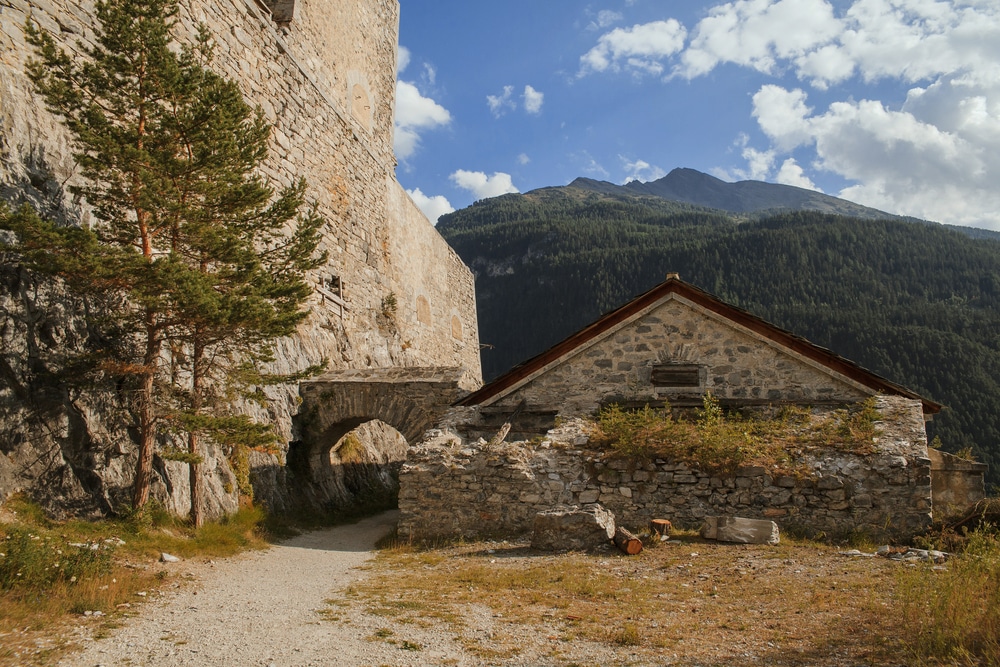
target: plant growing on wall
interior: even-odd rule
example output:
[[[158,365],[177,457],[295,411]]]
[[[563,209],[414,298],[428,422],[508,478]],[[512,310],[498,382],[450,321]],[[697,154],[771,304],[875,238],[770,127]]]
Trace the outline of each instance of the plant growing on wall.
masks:
[[[305,185],[302,180],[276,194],[257,172],[266,156],[270,125],[244,101],[236,84],[207,69],[213,55],[209,35],[202,27],[193,46],[177,48],[171,37],[178,11],[177,0],[108,0],[96,2],[97,25],[93,47],[81,46],[84,58],[71,57],[45,32],[28,23],[25,33],[37,56],[27,71],[49,109],[63,118],[74,139],[74,154],[85,183],[72,189],[91,205],[98,222],[89,229],[56,227],[23,210],[7,221],[18,236],[18,250],[28,267],[62,276],[70,288],[116,292],[125,297],[111,324],[137,343],[135,355],[106,359],[104,371],[128,379],[139,452],[131,501],[137,509],[147,503],[157,436],[167,428],[185,433],[191,474],[192,520],[200,525],[199,470],[204,436],[232,449],[274,442],[270,427],[232,413],[233,400],[241,396],[265,400],[261,386],[291,379],[263,374],[260,366],[271,359],[276,338],[292,333],[307,313],[302,306],[310,291],[303,274],[326,260],[316,253],[322,221],[313,208],[303,212]]]

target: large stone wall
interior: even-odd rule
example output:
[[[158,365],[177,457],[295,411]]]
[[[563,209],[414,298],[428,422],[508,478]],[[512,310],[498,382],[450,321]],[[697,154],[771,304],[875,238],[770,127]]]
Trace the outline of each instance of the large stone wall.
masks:
[[[882,416],[874,454],[861,455],[836,443],[795,462],[806,472],[782,475],[762,467],[746,467],[729,476],[714,476],[677,462],[658,460],[640,464],[615,458],[590,446],[586,420],[573,418],[536,441],[505,444],[490,449],[483,440],[467,439],[465,425],[478,421],[477,408],[458,409],[449,416],[449,425],[433,433],[409,457],[400,474],[400,535],[414,539],[514,535],[530,531],[535,513],[557,506],[599,502],[616,514],[619,524],[632,529],[645,528],[650,518],[666,518],[681,526],[696,527],[707,515],[732,515],[775,520],[783,529],[798,529],[810,535],[844,536],[856,531],[876,536],[909,536],[929,525],[932,507],[930,470],[921,404],[916,400],[881,396],[876,405]],[[823,419],[824,410],[815,408],[816,419]]]
[[[464,387],[475,388],[481,381],[473,276],[395,180],[392,143],[399,6],[396,0],[364,2],[295,1],[294,20],[276,24],[263,4],[250,0],[182,0],[177,34],[181,43],[192,38],[199,23],[207,25],[217,46],[213,68],[238,82],[249,103],[259,105],[274,128],[270,155],[262,171],[279,188],[303,176],[309,183],[308,196],[327,220],[322,247],[330,255],[329,263],[310,276],[317,286],[311,314],[296,336],[280,342],[274,372],[291,372],[327,359],[328,369],[412,366],[445,366],[466,368]],[[30,52],[21,30],[29,16],[71,50],[93,38],[94,10],[90,0],[0,0],[0,197],[15,205],[30,201],[45,215],[71,223],[90,222],[86,202],[74,200],[65,188],[77,181],[68,132],[34,97],[23,69]],[[274,421],[286,439],[295,439],[292,417],[298,408],[297,386],[274,389],[270,408],[246,407],[259,418]],[[7,289],[1,297],[4,314],[18,321],[38,318],[32,295]],[[76,447],[101,452],[121,450],[120,433],[108,436],[84,423]],[[5,352],[18,358],[32,355],[21,326],[14,326],[4,335]],[[33,449],[51,450],[68,437],[57,418],[48,436],[21,437]],[[91,471],[100,479],[106,469],[100,461],[118,456],[100,454]],[[7,382],[0,384],[0,399],[16,403]],[[31,382],[28,371],[12,369],[18,382]],[[50,326],[66,326],[53,314]],[[0,496],[17,487],[4,484]],[[22,419],[14,409],[8,420]],[[340,287],[329,287],[334,276]]]
[[[698,404],[706,390],[721,400],[743,403],[789,402],[793,403],[846,402],[862,399],[872,392],[763,337],[710,312],[677,295],[670,295],[668,299],[614,330],[577,349],[569,356],[540,371],[525,384],[495,403],[495,407],[517,405],[522,401],[537,410],[557,409],[563,414],[590,414],[608,400],[639,402],[693,400]],[[698,367],[701,377],[699,386],[691,388],[655,387],[651,381],[652,368],[661,364],[686,364]]]

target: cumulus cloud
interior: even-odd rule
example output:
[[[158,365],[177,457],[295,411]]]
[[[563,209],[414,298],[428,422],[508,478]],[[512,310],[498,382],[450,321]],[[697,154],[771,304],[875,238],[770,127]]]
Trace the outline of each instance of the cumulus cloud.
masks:
[[[821,191],[805,173],[801,166],[797,164],[796,160],[792,158],[787,158],[782,164],[774,180],[780,184],[788,185],[816,191]]]
[[[686,33],[684,27],[675,19],[634,25],[629,28],[617,28],[601,36],[596,45],[580,58],[580,77],[592,72],[618,71],[625,69],[637,73],[661,74],[664,69],[663,61],[683,49]]]
[[[517,158],[518,164],[522,165],[526,165],[531,162],[531,158],[525,153],[521,153]]]
[[[458,187],[469,191],[478,199],[490,198],[509,193],[516,193],[520,191],[513,185],[511,175],[501,172],[495,172],[491,177],[483,172],[475,172],[463,170],[457,170],[449,176],[450,180]]]
[[[455,210],[448,200],[443,195],[428,196],[423,193],[419,187],[414,189],[406,191],[414,202],[431,222],[436,225],[439,217]]]
[[[778,61],[802,57],[815,49],[828,43],[842,31],[840,21],[834,17],[832,6],[825,0],[739,0],[712,9],[707,17],[701,20],[693,31],[690,45],[683,53],[678,71],[684,76],[691,78],[707,73],[720,63],[735,63],[769,73],[773,71]]]
[[[524,89],[523,98],[525,110],[531,114],[540,114],[544,99],[544,93],[536,90],[531,85],[526,85]]]
[[[405,71],[409,64],[411,56],[410,52],[405,46],[399,46],[397,57],[397,74]]]
[[[753,97],[753,115],[771,145],[740,148],[746,167],[724,173],[733,178],[771,177],[803,187],[815,187],[813,179],[825,171],[855,183],[839,194],[878,208],[956,223],[1000,226],[1000,108],[1000,3],[992,0],[733,0],[717,4],[689,29],[672,18],[604,31],[581,57],[578,76],[600,73],[653,74],[666,80],[701,77],[724,65],[744,67],[777,79],[771,84],[761,86]],[[882,100],[876,84],[887,81],[909,87],[905,102]],[[814,109],[807,104],[808,88],[825,91],[829,101]],[[789,155],[794,148],[797,157],[811,153],[802,165]]]
[[[1000,228],[1000,192],[994,187],[1000,171],[1000,114],[983,113],[988,103],[969,102],[979,96],[956,98],[949,83],[940,83],[912,95],[902,110],[894,110],[876,100],[834,102],[822,113],[813,113],[803,104],[804,94],[800,91],[754,96],[754,113],[766,134],[776,145],[788,148],[802,146],[815,150],[817,167],[857,183],[844,189],[839,196],[880,209],[961,224],[977,223]]]
[[[396,98],[394,148],[397,156],[400,160],[405,160],[414,154],[419,146],[422,132],[449,125],[451,121],[451,115],[445,108],[430,98],[424,96],[413,82],[397,81],[396,90]]]
[[[624,170],[626,174],[622,183],[626,183],[637,180],[644,182],[650,182],[662,178],[666,175],[666,171],[641,159],[631,160],[623,156],[619,156]]]

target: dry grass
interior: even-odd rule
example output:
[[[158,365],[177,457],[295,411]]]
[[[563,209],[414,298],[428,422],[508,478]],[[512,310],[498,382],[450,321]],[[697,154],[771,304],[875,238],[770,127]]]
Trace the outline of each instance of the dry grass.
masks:
[[[266,545],[257,529],[264,515],[249,507],[224,522],[210,523],[197,531],[155,509],[120,521],[87,522],[83,521],[56,522],[48,520],[39,508],[17,496],[0,507],[0,665],[50,665],[70,648],[80,625],[96,626],[98,636],[112,627],[137,604],[177,578],[156,561],[163,551],[185,558],[215,558]]]
[[[385,628],[445,624],[465,648],[485,659],[527,664],[654,664],[666,659],[684,664],[855,665],[899,664],[901,623],[893,607],[895,573],[905,565],[880,559],[844,557],[832,547],[804,542],[784,543],[775,547],[712,544],[689,534],[629,557],[611,551],[554,555],[539,554],[520,544],[480,543],[425,550],[402,545],[382,550],[368,578],[350,590],[350,601],[387,622]]]
[[[591,436],[591,442],[617,456],[632,460],[643,461],[657,458],[686,463],[713,474],[731,474],[742,466],[761,466],[786,474],[808,474],[809,468],[802,463],[801,456],[813,449],[832,447],[860,455],[875,453],[875,437],[880,434],[876,424],[883,416],[876,410],[874,397],[849,408],[815,413],[807,409],[789,406],[743,414],[739,412],[726,413],[711,394],[706,394],[702,409],[695,411],[694,421],[674,417],[670,408],[629,410],[613,405],[603,408],[597,416]]]

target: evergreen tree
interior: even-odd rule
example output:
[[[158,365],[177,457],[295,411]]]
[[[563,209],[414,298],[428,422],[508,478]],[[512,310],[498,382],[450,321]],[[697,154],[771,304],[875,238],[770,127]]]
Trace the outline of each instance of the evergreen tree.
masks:
[[[114,325],[138,341],[136,356],[106,361],[104,369],[134,380],[132,408],[138,434],[138,457],[132,497],[135,508],[147,503],[156,438],[166,425],[187,433],[191,481],[193,521],[202,522],[198,491],[199,436],[206,435],[228,446],[255,445],[272,438],[267,427],[228,413],[233,398],[241,393],[261,396],[260,385],[288,379],[263,375],[258,367],[270,359],[275,338],[291,333],[306,314],[302,306],[310,291],[303,274],[326,260],[315,256],[322,222],[313,209],[300,216],[306,186],[301,181],[276,195],[257,171],[266,156],[270,126],[243,99],[236,85],[207,69],[212,55],[209,35],[203,27],[193,47],[174,48],[171,37],[178,9],[176,0],[98,0],[95,41],[79,64],[30,21],[25,31],[39,58],[29,63],[28,73],[49,109],[62,117],[75,138],[75,156],[86,184],[72,188],[91,205],[98,222],[89,229],[58,228],[23,210],[7,224],[18,233],[20,251],[29,267],[58,274],[74,289],[115,290],[127,297]]]

